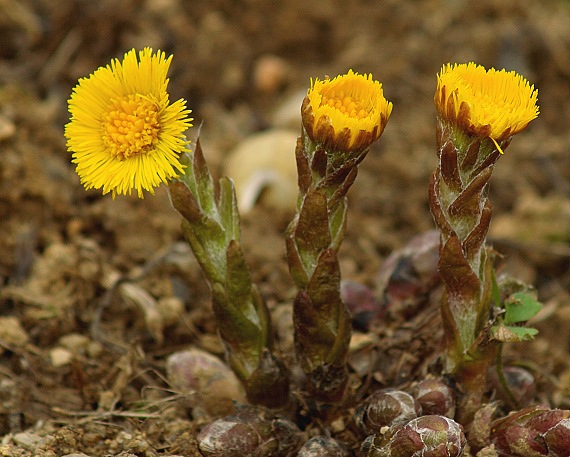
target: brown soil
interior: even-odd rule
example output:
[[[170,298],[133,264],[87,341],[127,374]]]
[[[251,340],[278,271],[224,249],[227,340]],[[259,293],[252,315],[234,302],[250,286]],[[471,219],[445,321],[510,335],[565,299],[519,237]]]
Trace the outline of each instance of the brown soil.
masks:
[[[515,138],[496,168],[489,194],[495,210],[490,239],[503,257],[500,268],[537,287],[544,308],[534,323],[541,331],[536,341],[507,349],[506,358],[532,366],[537,380],[536,400],[570,409],[570,135],[570,5],[567,1],[497,0],[347,1],[105,0],[99,2],[59,0],[6,0],[0,3],[0,432],[0,456],[59,456],[69,454],[140,456],[197,454],[195,434],[211,418],[194,416],[191,399],[171,391],[165,379],[165,357],[191,345],[222,356],[211,314],[208,287],[181,235],[179,217],[170,206],[165,188],[144,199],[105,196],[82,189],[66,148],[62,126],[68,121],[67,99],[77,80],[132,48],[153,47],[174,54],[169,85],[172,100],[185,97],[196,121],[189,138],[200,134],[209,166],[219,176],[228,150],[254,132],[286,124],[297,130],[300,121],[286,103],[297,100],[312,78],[343,73],[348,69],[372,74],[383,83],[386,97],[394,103],[394,111],[384,135],[360,167],[359,177],[350,192],[348,231],[340,253],[343,277],[376,288],[378,270],[387,256],[417,234],[434,228],[427,202],[427,182],[436,162],[433,97],[436,75],[443,63],[474,61],[483,65],[516,69],[539,88],[540,117]],[[277,316],[286,316],[294,291],[286,266],[282,234],[292,214],[260,203],[242,218],[244,244],[254,279]],[[385,363],[378,364],[374,387],[406,383],[426,369],[417,362],[425,348],[419,341],[437,325],[437,317],[411,315],[404,324],[396,319],[375,326]],[[116,283],[124,279],[145,299],[131,299]],[[285,338],[279,345],[290,356],[291,341]]]

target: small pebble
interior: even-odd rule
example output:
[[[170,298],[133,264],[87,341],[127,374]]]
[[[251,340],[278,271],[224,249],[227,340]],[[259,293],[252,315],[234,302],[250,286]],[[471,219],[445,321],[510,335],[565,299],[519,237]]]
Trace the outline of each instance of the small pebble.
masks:
[[[245,403],[245,396],[243,388],[233,371],[218,358],[202,350],[194,348],[189,350],[176,352],[169,356],[166,363],[167,376],[172,388],[184,393],[195,394],[195,403],[194,414],[199,415],[205,413],[213,415],[222,415],[234,412],[234,401]]]
[[[350,352],[358,351],[371,346],[376,343],[378,339],[376,335],[372,333],[353,332],[349,347]]]
[[[20,321],[16,317],[10,316],[6,316],[4,317],[0,317],[0,340],[4,341],[4,342],[17,347],[21,347],[27,343],[29,339],[28,335],[21,325]]]
[[[9,119],[4,116],[0,116],[0,141],[8,139],[14,136],[16,131],[16,127],[14,123]]]
[[[173,297],[164,297],[158,300],[157,305],[158,312],[162,317],[164,327],[174,325],[180,321],[180,318],[184,311],[184,304],[182,300],[177,297],[171,296]]]
[[[64,348],[74,353],[78,353],[86,349],[90,342],[90,338],[85,335],[75,333],[71,333],[61,337],[59,340],[59,344]]]
[[[49,351],[50,362],[55,368],[64,366],[68,364],[72,361],[73,357],[73,353],[67,349],[62,347],[55,347]]]
[[[88,345],[86,349],[87,355],[92,358],[96,358],[100,356],[103,351],[103,345],[100,343],[95,341],[91,341]]]
[[[42,443],[43,439],[42,437],[33,433],[27,432],[22,432],[14,435],[13,440],[16,444],[30,450],[35,450]]]
[[[0,445],[0,456],[5,457],[14,457],[13,447],[9,445]]]
[[[283,59],[274,55],[266,55],[259,58],[256,62],[253,71],[253,81],[256,89],[261,92],[270,93],[274,93],[282,86],[285,81],[288,69],[288,63]]]

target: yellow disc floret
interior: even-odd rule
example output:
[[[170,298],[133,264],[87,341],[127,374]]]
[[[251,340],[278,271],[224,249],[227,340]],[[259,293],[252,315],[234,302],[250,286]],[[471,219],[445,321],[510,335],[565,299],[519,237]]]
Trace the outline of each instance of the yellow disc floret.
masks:
[[[120,100],[114,100],[104,116],[103,123],[103,142],[108,147],[111,154],[122,160],[127,159],[136,154],[143,154],[153,149],[159,140],[160,122],[157,105],[137,94],[127,96]]]
[[[525,129],[530,122],[538,116],[539,110],[537,103],[538,91],[524,78],[513,71],[498,70],[492,69],[488,70],[474,63],[447,65],[443,66],[438,77],[436,93],[434,99],[436,108],[440,117],[446,121],[456,124],[470,133],[489,138],[496,142],[501,141]]]
[[[303,122],[305,129],[312,140],[334,149],[349,150],[362,150],[378,139],[382,133],[392,110],[392,103],[387,101],[383,95],[382,85],[377,81],[373,80],[371,75],[361,75],[350,70],[347,74],[338,76],[333,79],[316,80],[312,83],[302,108]]]

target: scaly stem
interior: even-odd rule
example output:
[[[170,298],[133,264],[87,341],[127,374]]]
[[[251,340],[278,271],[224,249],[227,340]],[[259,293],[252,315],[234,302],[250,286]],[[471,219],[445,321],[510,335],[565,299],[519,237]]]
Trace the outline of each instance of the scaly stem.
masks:
[[[304,130],[297,143],[296,154],[298,172],[299,195],[296,215],[287,230],[286,241],[289,269],[299,290],[294,303],[295,346],[298,359],[307,376],[309,390],[317,399],[327,402],[338,402],[342,400],[348,376],[346,365],[346,357],[351,334],[351,322],[349,312],[340,297],[340,270],[337,254],[344,234],[346,223],[346,193],[356,178],[358,165],[364,158],[368,150],[348,153],[327,150],[313,142]]]
[[[469,417],[480,403],[485,388],[487,368],[495,358],[496,342],[489,339],[487,328],[491,309],[492,273],[492,251],[484,245],[491,218],[491,205],[487,198],[488,184],[494,165],[500,154],[492,140],[468,134],[438,118],[437,134],[438,150],[438,164],[430,183],[430,209],[441,232],[439,269],[445,288],[442,300],[442,315],[447,348],[446,371],[453,374],[464,387],[465,392],[463,413]],[[503,149],[508,145],[508,139],[500,143]]]
[[[240,219],[233,184],[227,177],[219,180],[219,198],[215,198],[214,185],[202,153],[200,142],[197,141],[192,160],[187,160],[186,174],[170,186],[170,193],[173,204],[183,217],[182,229],[212,289],[213,307],[221,338],[225,347],[230,366],[244,385],[250,402],[272,407],[283,406],[288,400],[288,376],[282,363],[272,354],[273,340],[269,311],[251,277],[240,243]]]

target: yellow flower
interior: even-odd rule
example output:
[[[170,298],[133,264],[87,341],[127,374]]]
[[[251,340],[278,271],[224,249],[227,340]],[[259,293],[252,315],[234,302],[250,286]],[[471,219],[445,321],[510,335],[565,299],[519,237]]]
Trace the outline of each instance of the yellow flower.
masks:
[[[524,78],[513,71],[491,69],[487,71],[484,67],[471,63],[466,64],[445,64],[438,75],[437,88],[434,99],[435,105],[440,117],[444,120],[457,125],[468,132],[483,137],[490,137],[496,144],[524,130],[530,122],[538,116],[539,110],[537,103],[538,91]]]
[[[115,58],[107,67],[101,67],[88,77],[80,79],[69,100],[70,121],[65,128],[68,149],[73,155],[73,162],[77,164],[76,170],[85,188],[103,188],[103,194],[111,192],[114,199],[117,194],[130,194],[135,188],[140,198],[144,198],[143,189],[153,194],[155,187],[177,176],[184,168],[180,161],[180,155],[188,149],[184,133],[192,123],[183,98],[170,105],[167,90],[167,73],[173,56],[166,58],[164,52],[153,53],[149,47],[136,54],[134,49],[126,53],[122,62]]]
[[[392,110],[392,103],[387,101],[384,97],[381,83],[372,79],[372,75],[361,75],[350,70],[346,75],[340,75],[331,80],[327,78],[323,82],[317,79],[311,82],[311,86],[303,103],[302,110],[303,125],[309,137],[316,143],[323,144],[325,148],[346,151],[360,151],[368,147],[381,136]]]

